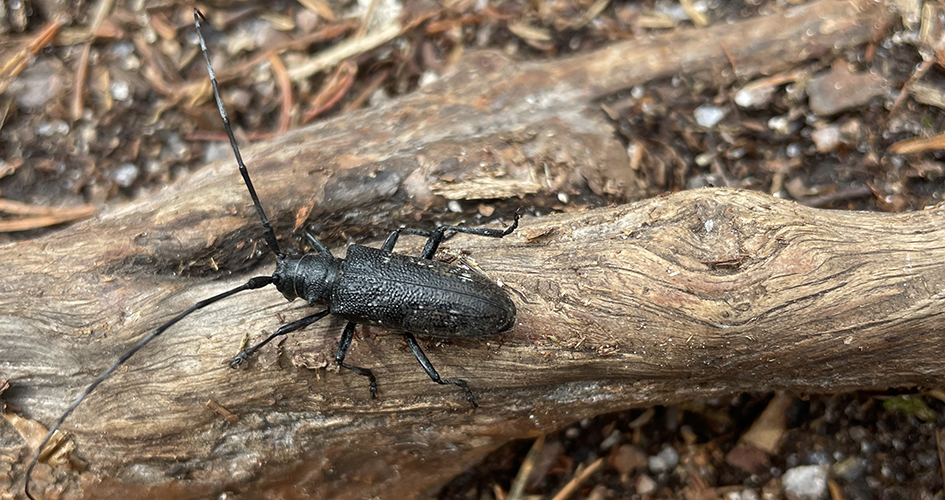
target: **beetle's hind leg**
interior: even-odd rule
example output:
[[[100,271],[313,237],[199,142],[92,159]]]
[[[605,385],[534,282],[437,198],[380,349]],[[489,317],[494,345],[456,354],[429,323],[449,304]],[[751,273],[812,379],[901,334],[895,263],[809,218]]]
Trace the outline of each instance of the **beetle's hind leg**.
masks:
[[[401,227],[392,232],[385,241],[381,248],[382,251],[388,252],[392,252],[395,245],[398,240],[400,233],[404,233],[414,235],[430,238],[432,234],[432,231],[419,230],[405,227]]]
[[[513,223],[507,228],[503,230],[499,229],[473,228],[461,226],[441,226],[431,233],[427,242],[420,256],[423,259],[431,259],[437,250],[441,242],[456,233],[464,233],[497,238],[501,238],[513,232],[517,227],[520,216],[516,211]]]
[[[351,345],[354,331],[356,323],[352,322],[348,322],[343,332],[341,340],[336,354],[335,361],[338,366],[352,371],[359,375],[368,377],[370,384],[370,391],[372,400],[377,398],[377,386],[376,379],[372,371],[368,369],[352,365],[344,362],[345,357]]]
[[[514,221],[508,228],[504,229],[473,228],[461,226],[442,226],[433,231],[429,231],[406,228],[399,228],[391,233],[381,248],[382,251],[391,252],[396,244],[400,233],[422,236],[428,238],[420,257],[423,259],[431,259],[442,242],[452,237],[457,233],[464,233],[482,236],[501,238],[513,232],[517,227],[520,216],[517,211],[514,216]]]
[[[413,334],[409,333],[404,333],[405,337],[409,347],[424,370],[433,381],[439,384],[452,384],[460,387],[465,391],[466,400],[472,405],[473,409],[478,407],[473,394],[465,380],[461,379],[451,379],[441,378],[429,360],[421,349]]]

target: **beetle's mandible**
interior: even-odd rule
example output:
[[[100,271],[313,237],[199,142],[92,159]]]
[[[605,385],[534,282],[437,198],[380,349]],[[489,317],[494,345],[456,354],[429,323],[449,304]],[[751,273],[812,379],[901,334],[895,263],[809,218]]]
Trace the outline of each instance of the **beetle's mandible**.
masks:
[[[517,229],[518,213],[507,229],[487,229],[456,226],[441,226],[432,231],[403,228],[393,231],[379,249],[358,245],[349,246],[344,258],[334,257],[326,246],[307,231],[303,234],[315,251],[298,255],[288,255],[282,252],[272,227],[259,200],[242,158],[223,104],[200,25],[203,15],[194,8],[194,23],[213,89],[214,97],[241,174],[263,226],[267,245],[277,257],[276,269],[272,276],[256,276],[242,285],[199,302],[179,314],[144,337],[95,379],[67,408],[53,424],[27,467],[25,488],[28,498],[36,500],[29,491],[30,476],[42,451],[63,422],[90,393],[131,357],[155,338],[193,312],[240,292],[274,285],[289,301],[300,298],[325,309],[285,325],[258,343],[244,350],[231,361],[230,366],[236,368],[273,339],[304,328],[329,315],[335,315],[347,320],[335,357],[336,365],[368,378],[372,399],[377,395],[377,381],[371,370],[344,362],[357,324],[371,324],[402,332],[410,349],[428,376],[436,383],[456,385],[463,389],[467,401],[475,408],[478,404],[464,379],[440,377],[416,341],[415,335],[444,338],[472,338],[493,335],[510,330],[516,323],[516,309],[508,294],[490,279],[475,271],[432,260],[441,242],[457,233],[502,238]],[[426,237],[427,241],[419,257],[391,253],[401,233]]]

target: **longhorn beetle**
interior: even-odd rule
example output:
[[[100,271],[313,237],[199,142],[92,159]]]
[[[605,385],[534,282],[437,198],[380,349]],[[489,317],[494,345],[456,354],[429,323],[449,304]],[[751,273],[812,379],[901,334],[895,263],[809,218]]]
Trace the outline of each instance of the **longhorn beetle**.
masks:
[[[94,380],[73,402],[53,424],[27,467],[25,490],[28,497],[35,500],[29,491],[30,476],[42,451],[63,422],[90,393],[131,357],[163,332],[193,312],[242,291],[257,289],[273,284],[289,301],[299,298],[328,308],[283,326],[260,342],[242,351],[229,364],[235,369],[273,339],[304,328],[331,314],[347,320],[335,357],[335,364],[369,379],[372,399],[377,397],[376,378],[370,369],[349,364],[344,361],[351,344],[356,323],[371,324],[402,332],[410,349],[426,373],[435,383],[458,385],[473,408],[478,407],[465,379],[441,378],[416,341],[415,335],[443,338],[474,338],[493,335],[510,330],[515,325],[516,309],[508,294],[487,277],[463,268],[432,260],[441,242],[457,233],[501,238],[516,230],[519,216],[516,212],[512,225],[505,229],[482,229],[446,225],[431,231],[402,228],[392,231],[380,249],[350,244],[344,258],[337,258],[308,231],[303,234],[316,252],[296,256],[283,253],[258,197],[243,161],[222,101],[200,24],[203,14],[194,8],[194,23],[213,89],[213,94],[240,172],[263,226],[266,243],[277,259],[275,272],[270,276],[258,276],[237,287],[196,303],[140,340]],[[426,237],[427,241],[419,258],[391,253],[401,233]]]

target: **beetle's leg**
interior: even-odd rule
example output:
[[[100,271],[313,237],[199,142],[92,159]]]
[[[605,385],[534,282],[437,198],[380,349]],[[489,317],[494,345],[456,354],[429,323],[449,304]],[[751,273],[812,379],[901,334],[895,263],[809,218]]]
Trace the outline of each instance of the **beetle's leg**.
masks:
[[[348,322],[343,332],[341,340],[336,354],[335,361],[338,366],[352,371],[359,375],[368,377],[370,384],[371,399],[376,399],[377,395],[377,386],[376,379],[371,370],[349,364],[344,362],[345,357],[351,345],[354,331],[356,323],[352,322]]]
[[[230,368],[236,368],[244,362],[258,350],[275,338],[304,328],[330,314],[330,310],[324,310],[280,327],[276,332],[270,335],[265,339],[257,344],[244,350],[235,357],[230,363]]]
[[[409,333],[404,333],[405,337],[410,348],[424,370],[433,381],[439,384],[452,384],[461,387],[464,391],[466,396],[466,400],[472,405],[473,409],[478,407],[473,394],[465,380],[459,379],[449,379],[441,378],[426,356],[421,349],[413,334]]]
[[[456,234],[461,232],[476,235],[501,238],[509,234],[516,229],[519,217],[517,211],[512,225],[504,230],[494,229],[472,228],[461,226],[442,226],[433,231],[420,230],[402,227],[392,232],[385,241],[381,248],[382,251],[388,252],[392,251],[401,233],[427,237],[428,240],[421,254],[421,258],[426,259],[431,259],[442,242],[451,238]]]
[[[430,231],[427,231],[401,227],[392,232],[385,241],[381,248],[382,251],[391,252],[398,240],[400,233],[404,233],[421,236],[429,238],[432,234]]]
[[[381,249],[384,251],[391,252],[395,245],[401,232],[413,235],[421,236],[429,238],[433,235],[433,232],[424,230],[420,230],[402,227],[392,232],[387,239]],[[445,241],[453,237],[458,231],[450,230],[443,235],[441,241]]]
[[[332,256],[330,250],[313,235],[308,231],[304,231],[304,236],[316,251],[320,253]]]
[[[497,229],[475,228],[460,226],[441,226],[431,233],[427,242],[421,254],[421,259],[431,259],[437,250],[441,242],[449,237],[443,235],[450,231],[450,236],[458,232],[482,236],[501,238],[513,232],[517,227],[519,218],[519,214],[516,212],[513,223],[507,228],[503,230]]]

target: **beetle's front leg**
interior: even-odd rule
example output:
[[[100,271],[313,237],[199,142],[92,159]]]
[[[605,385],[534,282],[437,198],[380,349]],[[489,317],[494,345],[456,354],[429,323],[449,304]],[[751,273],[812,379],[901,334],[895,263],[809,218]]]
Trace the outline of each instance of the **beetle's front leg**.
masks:
[[[370,384],[370,391],[372,400],[377,398],[377,386],[376,379],[372,371],[368,369],[349,364],[344,362],[345,357],[351,345],[354,331],[356,323],[352,322],[348,322],[343,332],[341,340],[336,354],[335,361],[338,366],[352,371],[359,375],[368,377]]]
[[[324,310],[280,327],[277,331],[255,345],[248,348],[239,353],[230,363],[230,368],[236,368],[244,362],[263,346],[267,344],[275,338],[299,330],[308,326],[330,314],[330,310]]]

